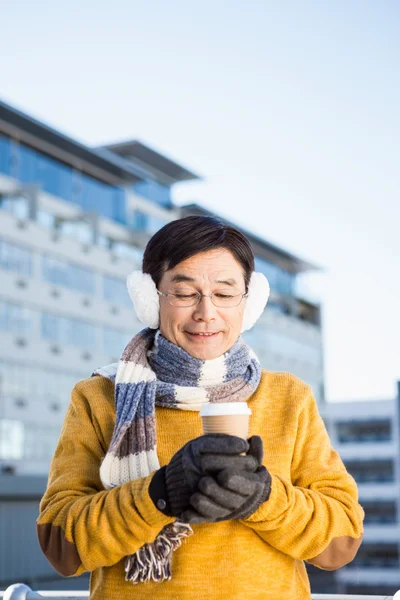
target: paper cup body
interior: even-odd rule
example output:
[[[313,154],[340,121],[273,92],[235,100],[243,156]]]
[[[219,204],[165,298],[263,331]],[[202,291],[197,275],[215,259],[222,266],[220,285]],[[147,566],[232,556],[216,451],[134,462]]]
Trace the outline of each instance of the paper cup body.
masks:
[[[202,421],[204,434],[213,433],[223,433],[240,437],[247,439],[249,432],[249,420],[251,411],[245,402],[232,403],[208,404],[201,408],[200,414]]]

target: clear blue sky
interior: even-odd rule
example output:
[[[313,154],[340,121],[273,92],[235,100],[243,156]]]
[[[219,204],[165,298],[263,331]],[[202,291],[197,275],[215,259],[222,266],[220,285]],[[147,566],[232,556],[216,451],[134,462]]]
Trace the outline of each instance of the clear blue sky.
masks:
[[[266,238],[325,268],[324,274],[307,278],[301,285],[324,302],[324,334],[328,399],[338,399],[394,397],[396,380],[400,378],[400,280],[400,206],[400,4],[395,0],[236,1],[124,0],[62,3],[20,0],[3,7],[0,28],[0,96],[8,102],[89,145],[137,137],[204,176],[203,183],[181,185],[175,192],[176,202],[197,201],[259,233]]]

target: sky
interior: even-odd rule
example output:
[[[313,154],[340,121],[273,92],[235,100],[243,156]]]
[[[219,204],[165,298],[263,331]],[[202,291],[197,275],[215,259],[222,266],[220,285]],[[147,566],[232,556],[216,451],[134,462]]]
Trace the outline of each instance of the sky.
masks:
[[[323,269],[301,277],[298,292],[322,303],[326,390],[328,401],[394,398],[400,374],[400,235],[400,166],[400,4],[395,0],[303,0],[201,1],[125,0],[57,3],[43,0],[0,1],[0,98],[89,146],[137,138],[200,175],[201,181],[176,185],[173,196],[177,204],[196,201]]]

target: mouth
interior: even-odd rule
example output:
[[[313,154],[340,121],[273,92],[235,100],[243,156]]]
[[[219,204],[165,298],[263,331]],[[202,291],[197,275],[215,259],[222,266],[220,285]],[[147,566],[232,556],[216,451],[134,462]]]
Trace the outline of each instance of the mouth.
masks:
[[[203,342],[212,340],[216,338],[219,334],[221,332],[193,332],[185,331],[185,333],[189,338],[190,339]]]

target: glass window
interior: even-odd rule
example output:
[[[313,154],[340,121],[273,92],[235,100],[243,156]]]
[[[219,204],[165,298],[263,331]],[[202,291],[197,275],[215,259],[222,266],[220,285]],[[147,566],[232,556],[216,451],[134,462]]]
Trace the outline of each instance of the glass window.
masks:
[[[126,222],[125,213],[125,194],[124,190],[97,180],[89,176],[82,174],[80,183],[81,187],[81,191],[78,200],[79,204],[85,212],[95,212],[107,218],[124,223]]]
[[[140,268],[142,263],[143,254],[143,250],[133,245],[122,242],[119,242],[112,245],[112,252],[118,256],[125,259],[132,261],[134,268]]]
[[[360,461],[352,460],[344,461],[347,469],[357,482],[358,483],[388,483],[394,481],[394,469],[393,460],[388,459],[380,460],[375,460],[371,459]]]
[[[162,184],[154,180],[146,180],[144,181],[140,181],[133,185],[134,192],[143,197],[147,199],[152,201],[157,204],[168,208],[172,206],[170,187]]]
[[[167,221],[163,219],[146,213],[138,209],[135,209],[131,216],[129,224],[134,230],[138,231],[145,232],[152,235],[155,233],[165,225],[167,224]]]
[[[59,229],[63,235],[64,235],[84,244],[93,244],[93,234],[92,225],[87,222],[81,220],[74,222],[65,221],[60,224]]]
[[[24,454],[24,458],[32,460],[50,461],[55,451],[61,428],[47,426],[40,426],[30,423],[25,425],[25,436],[23,452]]]
[[[32,274],[32,255],[31,251],[23,247],[0,238],[0,266],[5,269],[14,271],[24,275],[29,276]]]
[[[381,500],[371,500],[361,502],[365,512],[365,523],[374,524],[382,524],[397,523],[397,506],[396,501],[392,500],[387,501]]]
[[[337,421],[336,426],[337,434],[338,438],[341,443],[364,442],[385,442],[391,440],[391,421],[388,419],[377,419],[371,420]]]
[[[0,134],[0,172],[11,176],[12,158],[11,142],[9,138],[4,136]]]
[[[97,329],[95,325],[85,322],[72,319],[64,319],[63,324],[65,332],[65,343],[88,349],[96,348]]]
[[[149,220],[149,215],[139,210],[135,210],[133,214],[132,222],[132,226],[134,230],[141,231],[147,231]]]
[[[53,229],[55,224],[55,215],[47,211],[40,209],[37,212],[36,216],[36,220],[39,225],[48,229]]]
[[[5,210],[15,216],[17,219],[24,220],[28,219],[29,213],[29,202],[25,197],[21,196],[14,196],[12,197],[6,197],[0,198],[0,208]]]
[[[90,375],[89,372],[78,373],[72,372],[67,372],[40,367],[0,360],[0,389],[4,396],[28,398],[28,401],[43,402],[58,401],[62,407],[66,408],[70,400],[70,394],[75,384],[80,380]]]
[[[62,343],[61,321],[61,317],[57,316],[53,314],[46,313],[42,313],[41,318],[41,336],[45,339],[58,343]]]
[[[282,355],[293,360],[301,360],[302,362],[311,364],[317,367],[321,365],[321,351],[320,347],[314,344],[310,344],[296,339],[290,336],[270,330],[259,329],[255,327],[253,331],[255,336],[259,339],[259,344],[267,350],[273,353]]]
[[[124,189],[104,183],[89,176],[78,172],[68,165],[23,144],[17,144],[14,149],[17,160],[17,168],[16,177],[23,183],[39,183],[44,190],[56,196],[78,204],[85,211],[94,211],[106,217],[126,224],[125,205],[125,193]],[[0,136],[0,171],[10,175],[12,165],[12,152],[11,143],[8,138]]]
[[[0,459],[7,460],[18,460],[23,457],[24,435],[24,430],[23,423],[15,420],[0,419]]]
[[[41,316],[41,334],[43,338],[62,345],[69,344],[88,349],[93,348],[97,346],[97,327],[90,323],[76,319],[69,318],[43,312]]]
[[[115,304],[117,304],[128,307],[131,307],[132,305],[128,292],[126,284],[126,281],[112,276],[104,275],[103,280],[103,296],[106,301]]]
[[[381,568],[398,568],[399,553],[397,543],[384,543],[374,542],[364,542],[361,546],[354,560],[346,566],[349,568],[358,568],[362,567]]]
[[[293,295],[294,293],[295,275],[259,257],[255,257],[255,270],[264,274],[267,278],[270,284],[271,288],[281,294],[288,295]]]
[[[94,294],[95,290],[95,274],[90,270],[80,266],[75,265],[64,260],[45,254],[42,258],[42,274],[44,279],[54,284],[61,285],[88,294]]]
[[[22,334],[29,334],[32,330],[34,318],[34,311],[31,310],[21,305],[16,304],[0,300],[0,329],[13,333]]]
[[[26,183],[39,182],[44,190],[54,195],[72,202],[73,196],[73,171],[71,167],[60,162],[38,151],[21,144],[18,150],[18,178],[21,182]]]

